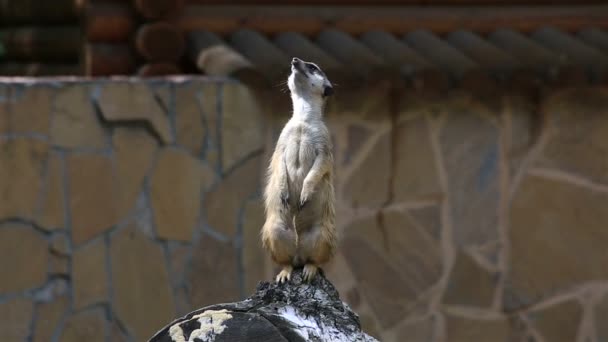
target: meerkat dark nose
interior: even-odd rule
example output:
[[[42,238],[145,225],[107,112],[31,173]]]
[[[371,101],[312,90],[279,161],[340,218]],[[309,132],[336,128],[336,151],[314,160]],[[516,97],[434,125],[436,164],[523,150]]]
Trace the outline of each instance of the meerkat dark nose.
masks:
[[[295,57],[292,59],[292,60],[291,64],[294,65],[295,65],[300,62],[301,62],[301,60]]]
[[[324,97],[327,97],[333,95],[334,91],[332,86],[325,86],[323,94]]]

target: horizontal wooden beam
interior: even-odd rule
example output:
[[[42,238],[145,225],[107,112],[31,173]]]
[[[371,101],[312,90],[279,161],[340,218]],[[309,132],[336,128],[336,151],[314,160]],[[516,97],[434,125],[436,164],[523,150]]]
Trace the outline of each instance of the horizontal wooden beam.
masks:
[[[581,1],[577,0],[187,0],[190,4],[213,5],[225,5],[229,4],[250,5],[331,5],[342,6],[365,5],[374,6],[397,5],[431,5],[435,6],[442,5],[543,5],[570,5],[593,4],[603,4],[606,0],[585,0]]]
[[[488,33],[500,28],[509,28],[523,32],[530,32],[542,27],[550,26],[563,31],[576,31],[586,27],[608,28],[608,5],[562,6],[518,6],[502,7],[498,6],[456,7],[392,6],[377,7],[346,6],[281,6],[189,5],[176,20],[182,31],[206,30],[221,34],[227,34],[242,28],[247,28],[270,34],[287,31],[294,31],[311,35],[317,34],[327,28],[339,29],[351,34],[358,34],[378,29],[397,34],[403,34],[423,28],[438,34],[445,34],[459,29],[482,33]]]

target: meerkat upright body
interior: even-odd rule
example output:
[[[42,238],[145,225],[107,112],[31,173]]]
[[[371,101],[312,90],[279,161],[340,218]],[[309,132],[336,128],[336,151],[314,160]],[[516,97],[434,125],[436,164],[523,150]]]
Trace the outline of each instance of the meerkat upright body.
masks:
[[[304,267],[304,277],[308,282],[316,275],[320,266],[328,261],[333,256],[336,242],[333,176],[333,157],[330,133],[323,121],[323,111],[325,100],[333,91],[331,84],[323,72],[314,64],[294,58],[288,82],[293,104],[293,115],[283,129],[278,139],[268,170],[268,178],[264,195],[265,199],[266,220],[261,233],[263,246],[269,251],[273,260],[284,268],[275,278],[279,283],[289,279],[294,267]]]

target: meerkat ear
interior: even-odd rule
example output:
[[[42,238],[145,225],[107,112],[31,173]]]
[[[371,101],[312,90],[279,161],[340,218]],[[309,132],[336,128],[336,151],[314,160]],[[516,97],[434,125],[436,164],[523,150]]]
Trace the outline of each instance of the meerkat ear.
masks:
[[[324,97],[328,97],[332,95],[333,95],[333,87],[331,86],[326,86],[324,89],[323,95]]]

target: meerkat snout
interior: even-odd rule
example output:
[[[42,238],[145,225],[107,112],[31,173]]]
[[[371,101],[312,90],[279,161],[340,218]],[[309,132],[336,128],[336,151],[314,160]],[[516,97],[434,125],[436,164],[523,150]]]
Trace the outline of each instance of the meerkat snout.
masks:
[[[319,96],[322,98],[330,97],[333,93],[333,86],[323,71],[315,64],[311,62],[306,62],[296,57],[294,57],[291,62],[291,74],[288,79],[288,84],[289,88],[292,93],[302,97],[315,96]]]

